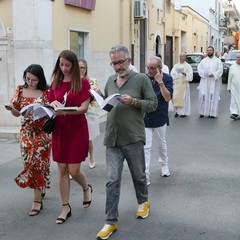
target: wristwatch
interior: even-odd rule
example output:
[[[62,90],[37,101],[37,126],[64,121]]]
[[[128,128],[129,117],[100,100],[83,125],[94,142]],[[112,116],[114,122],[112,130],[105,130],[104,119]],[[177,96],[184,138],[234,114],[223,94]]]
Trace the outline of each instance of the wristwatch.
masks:
[[[159,85],[162,85],[163,83],[163,81],[159,82]]]

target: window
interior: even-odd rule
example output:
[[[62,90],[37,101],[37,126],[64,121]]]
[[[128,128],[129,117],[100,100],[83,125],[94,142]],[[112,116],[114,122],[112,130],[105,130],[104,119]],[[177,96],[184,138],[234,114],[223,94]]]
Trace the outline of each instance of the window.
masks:
[[[161,21],[160,20],[160,11],[161,10],[157,9],[157,22]]]
[[[95,10],[96,0],[64,0],[64,3],[68,5],[71,5],[76,7],[83,8],[88,10],[93,11]]]
[[[170,14],[171,12],[171,2],[172,1],[168,0],[166,2],[166,12]]]
[[[86,43],[85,42],[86,37],[87,33],[74,31],[70,31],[70,50],[71,50],[76,53],[77,57],[80,58],[85,58],[85,53],[84,51]]]

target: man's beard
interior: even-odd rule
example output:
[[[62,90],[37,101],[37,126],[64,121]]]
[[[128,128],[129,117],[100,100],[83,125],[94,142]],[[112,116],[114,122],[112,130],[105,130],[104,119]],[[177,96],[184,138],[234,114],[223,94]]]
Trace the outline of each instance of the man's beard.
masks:
[[[208,53],[208,55],[207,53],[208,57],[212,57],[214,53]]]
[[[129,74],[130,70],[129,69],[127,70],[123,70],[120,72],[116,72],[116,75],[119,77],[124,77]]]

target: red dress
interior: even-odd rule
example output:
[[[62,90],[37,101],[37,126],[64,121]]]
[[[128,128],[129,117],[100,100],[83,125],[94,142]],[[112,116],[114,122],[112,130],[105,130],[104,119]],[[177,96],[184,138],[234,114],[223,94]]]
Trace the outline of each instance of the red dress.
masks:
[[[52,146],[53,160],[60,163],[73,164],[80,163],[85,160],[88,154],[89,136],[88,132],[88,128],[86,119],[85,114],[78,114],[80,115],[75,115],[57,116],[55,120],[54,129],[52,135]],[[65,106],[79,106],[91,96],[89,91],[90,87],[88,80],[86,78],[82,78],[82,88],[80,92],[75,94],[70,92],[71,82],[62,82],[60,86],[55,89],[50,88],[49,95],[49,101],[50,103],[56,100],[63,103],[63,97],[65,93],[68,93],[66,102]]]

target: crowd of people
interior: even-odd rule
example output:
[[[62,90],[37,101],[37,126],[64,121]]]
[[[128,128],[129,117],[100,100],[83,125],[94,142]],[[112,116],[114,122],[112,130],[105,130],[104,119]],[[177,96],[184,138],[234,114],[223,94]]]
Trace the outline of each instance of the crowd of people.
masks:
[[[140,73],[133,69],[128,48],[122,45],[118,45],[111,48],[109,53],[110,63],[115,73],[109,77],[102,93],[97,80],[88,76],[88,66],[85,59],[77,59],[76,54],[69,50],[62,51],[58,57],[52,73],[50,88],[47,84],[43,69],[40,65],[34,64],[27,67],[23,74],[23,84],[18,86],[10,102],[6,107],[15,118],[21,116],[21,109],[30,104],[36,103],[44,106],[49,105],[55,109],[60,106],[69,107],[77,107],[76,111],[70,111],[64,110],[54,111],[54,128],[51,135],[41,129],[49,117],[45,116],[36,120],[32,111],[21,117],[20,142],[20,147],[23,166],[23,171],[14,179],[19,187],[33,189],[33,202],[28,216],[36,216],[41,212],[46,189],[50,189],[50,155],[52,150],[53,161],[57,163],[58,169],[58,181],[61,200],[61,211],[56,220],[56,224],[63,224],[72,214],[70,203],[70,178],[77,182],[81,188],[83,197],[82,203],[84,208],[91,207],[93,187],[82,170],[80,165],[89,157],[89,169],[96,168],[96,162],[93,150],[93,140],[100,134],[98,116],[94,99],[89,90],[94,90],[105,98],[116,93],[121,94],[118,104],[107,115],[104,143],[106,150],[107,181],[106,188],[105,220],[103,228],[97,233],[97,239],[108,239],[113,232],[117,230],[119,214],[118,208],[123,168],[125,159],[129,168],[135,190],[137,205],[135,217],[140,220],[148,217],[150,209],[150,200],[148,194],[148,187],[150,183],[150,165],[153,134],[156,134],[157,139],[161,176],[170,177],[166,138],[166,130],[169,123],[168,112],[171,99],[175,110],[175,117],[185,118],[191,114],[190,93],[190,83],[193,79],[192,67],[186,62],[186,54],[181,52],[179,59],[170,72],[167,66],[163,64],[161,55],[150,57],[146,66],[146,73]],[[214,49],[210,46],[207,50],[207,57],[200,62],[198,69],[201,80],[198,88],[199,92],[198,101],[200,118],[206,117],[213,118],[218,117],[218,105],[220,97],[221,76],[223,71],[222,62],[214,56]],[[228,86],[231,96],[230,110],[232,120],[240,119],[240,82],[238,77],[240,73],[240,54],[238,54],[236,63],[230,68]]]

